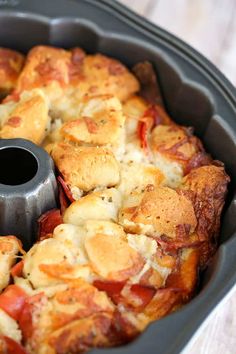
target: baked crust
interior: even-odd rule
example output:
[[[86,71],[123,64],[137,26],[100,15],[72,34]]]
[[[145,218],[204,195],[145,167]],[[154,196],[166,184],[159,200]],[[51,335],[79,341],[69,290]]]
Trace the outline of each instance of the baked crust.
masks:
[[[198,239],[202,242],[201,263],[202,266],[206,266],[217,247],[217,240],[220,229],[220,219],[226,196],[227,190],[227,185],[230,181],[223,167],[211,165],[209,166],[203,166],[192,170],[183,180],[183,188],[187,193],[187,195],[192,201],[197,219],[197,223],[196,232]]]
[[[8,285],[10,278],[10,272],[11,268],[15,263],[17,259],[17,254],[22,250],[22,246],[20,241],[14,236],[0,236],[0,292]]]
[[[122,112],[122,107],[120,101],[116,97],[107,95],[101,95],[99,96],[95,96],[91,98],[84,99],[81,105],[79,116],[77,120],[68,122],[62,126],[62,135],[73,140],[74,141],[82,143],[90,143],[96,145],[103,145],[116,143],[119,138],[120,129],[122,129],[124,125],[125,119]]]
[[[15,102],[10,102],[6,103],[0,107],[1,121],[2,126],[0,132],[0,137],[4,139],[22,138],[30,140],[37,144],[41,144],[46,134],[47,128],[49,121],[48,111],[49,109],[46,97],[42,91],[38,89],[35,89],[31,91],[26,91],[20,96],[19,101]]]
[[[70,186],[74,186],[86,192],[97,187],[111,187],[119,183],[119,166],[113,154],[109,149],[97,147],[76,146],[66,143],[59,143],[54,145],[47,151],[49,151],[66,183]]]
[[[160,235],[165,235],[171,238],[176,238],[178,234],[178,227],[185,226],[188,230],[189,235],[196,229],[197,221],[192,203],[192,202],[184,196],[179,194],[174,190],[168,187],[158,187],[156,188],[152,185],[148,185],[143,193],[135,195],[135,192],[125,199],[123,206],[120,211],[119,222],[130,232],[140,232],[151,236]]]
[[[21,53],[5,48],[0,48],[0,99],[4,97],[8,94],[15,88],[17,81],[19,75],[22,69],[24,62],[24,57]]]
[[[36,46],[27,54],[26,63],[17,83],[16,90],[19,93],[25,90],[30,90],[34,88],[40,88],[44,90],[52,102],[52,107],[59,111],[65,100],[75,104],[87,95],[93,96],[103,94],[115,95],[122,101],[126,100],[129,96],[139,90],[139,84],[136,78],[118,61],[100,54],[88,55],[80,48],[75,48],[69,51],[64,49],[47,46]],[[71,93],[75,95],[74,100],[70,100]]]

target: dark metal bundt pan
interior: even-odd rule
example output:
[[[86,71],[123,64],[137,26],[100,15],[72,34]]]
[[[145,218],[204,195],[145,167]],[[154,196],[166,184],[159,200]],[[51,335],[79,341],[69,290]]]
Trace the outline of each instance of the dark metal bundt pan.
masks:
[[[178,39],[166,32],[141,18],[122,6],[111,0],[55,0],[8,0],[2,2],[2,10],[0,14],[0,45],[27,52],[33,46],[39,44],[50,44],[64,47],[81,46],[89,52],[101,52],[117,58],[129,66],[141,60],[149,60],[154,64],[168,111],[175,120],[182,124],[194,126],[196,132],[212,155],[223,161],[232,180],[229,196],[225,210],[219,248],[212,265],[204,275],[201,291],[193,300],[182,309],[150,325],[147,330],[132,343],[118,348],[93,350],[93,353],[134,354],[150,353],[173,354],[178,353],[185,348],[190,339],[212,311],[230,291],[236,282],[236,264],[235,260],[236,248],[236,203],[235,194],[236,172],[236,93],[234,88],[215,67],[194,50]]]
[[[12,234],[18,236],[21,240],[25,249],[28,250],[36,240],[37,226],[37,220],[42,213],[56,207],[56,197],[57,185],[54,173],[54,165],[50,156],[41,148],[31,142],[24,139],[0,139],[0,166],[4,166],[0,170],[0,235],[7,235]]]

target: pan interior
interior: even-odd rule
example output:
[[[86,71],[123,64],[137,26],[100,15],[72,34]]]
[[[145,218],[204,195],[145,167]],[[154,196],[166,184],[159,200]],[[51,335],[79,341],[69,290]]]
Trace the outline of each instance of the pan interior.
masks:
[[[1,167],[0,172],[0,184],[15,186],[23,184],[30,181],[36,174],[38,170],[38,164],[36,159],[34,155],[30,152],[22,148],[16,147],[8,147],[0,149],[0,163]]]

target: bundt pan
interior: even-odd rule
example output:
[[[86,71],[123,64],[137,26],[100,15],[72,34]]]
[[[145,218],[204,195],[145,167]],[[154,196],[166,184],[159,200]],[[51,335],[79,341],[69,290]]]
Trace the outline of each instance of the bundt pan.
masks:
[[[37,231],[37,220],[41,214],[55,207],[56,207],[57,185],[54,170],[54,165],[52,160],[48,154],[41,148],[31,142],[24,139],[0,139],[0,165],[5,167],[0,169],[0,235],[7,235],[12,234],[18,236],[23,243],[24,249],[28,250],[34,241]]]
[[[26,52],[33,46],[39,44],[49,44],[68,48],[79,45],[89,52],[100,52],[115,57],[130,67],[141,60],[148,60],[153,63],[159,80],[166,107],[170,115],[179,123],[194,127],[196,133],[203,141],[207,149],[212,155],[225,163],[226,169],[231,178],[230,190],[224,213],[219,248],[212,264],[203,275],[199,293],[192,301],[177,312],[151,324],[144,333],[131,343],[125,346],[109,349],[96,349],[91,353],[102,354],[108,353],[117,354],[172,354],[179,353],[185,348],[191,339],[213,310],[230,292],[236,282],[236,200],[235,195],[236,173],[236,93],[234,88],[215,67],[194,50],[178,39],[136,15],[121,5],[112,0],[5,0],[0,2],[0,45]]]

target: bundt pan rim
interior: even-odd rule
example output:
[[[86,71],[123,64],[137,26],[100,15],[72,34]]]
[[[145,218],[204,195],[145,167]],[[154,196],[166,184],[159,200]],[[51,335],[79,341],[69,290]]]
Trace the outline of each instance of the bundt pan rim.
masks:
[[[102,28],[101,33],[109,33],[110,39],[113,33],[118,33],[118,37],[125,36],[133,37],[135,42],[141,45],[145,41],[148,45],[157,46],[159,52],[163,51],[179,69],[185,83],[189,84],[189,81],[206,88],[207,92],[203,90],[207,97],[211,115],[206,125],[201,129],[200,136],[205,141],[207,149],[214,154],[216,147],[215,155],[226,163],[226,167],[232,177],[231,198],[235,192],[236,168],[233,158],[236,152],[235,142],[236,132],[236,96],[235,89],[221,73],[205,58],[183,42],[167,32],[148,22],[121,5],[110,0],[65,0],[57,0],[58,4],[55,9],[55,1],[49,1],[43,0],[39,3],[35,0],[5,1],[10,5],[3,6],[0,15],[0,23],[10,17],[17,21],[39,21],[52,28],[71,22],[71,28],[75,23],[84,25],[89,22],[93,25],[89,28]],[[222,241],[213,263],[206,273],[203,290],[188,304],[179,311],[151,324],[134,342],[118,348],[100,349],[93,350],[92,353],[137,354],[149,353],[174,354],[180,353],[187,345],[191,337],[196,334],[200,326],[225,296],[229,296],[236,282],[236,266],[234,260],[234,255],[236,248],[235,220],[236,212],[235,200],[233,200],[225,211],[225,222],[223,222]],[[174,117],[179,112],[167,107]],[[49,30],[48,35],[53,37],[53,31]],[[181,123],[187,118],[183,115]],[[212,133],[216,134],[215,139],[212,138]],[[219,146],[215,146],[214,139]],[[227,227],[228,222],[232,227]]]
[[[35,153],[34,149],[39,147],[29,140],[21,138],[13,138],[11,139],[0,139],[0,151],[4,149],[12,148],[16,148],[22,150],[24,150],[31,153],[37,163],[37,169],[34,175],[25,182],[17,184],[7,184],[0,181],[0,185],[3,189],[0,194],[4,196],[7,192],[6,189],[10,189],[16,197],[20,197],[22,193],[29,195],[35,190],[35,186],[38,179],[43,183],[45,179],[44,166],[42,170],[41,166],[43,159],[47,159],[46,164],[49,169],[50,173],[54,175],[54,165],[50,157],[45,150],[41,149]],[[1,144],[7,141],[8,143],[6,146]],[[39,189],[40,185],[36,188]]]
[[[27,139],[17,138],[11,139],[0,139],[0,162],[6,167],[1,170],[0,177],[0,234],[3,238],[6,235],[16,235],[21,241],[25,250],[28,250],[36,242],[37,230],[38,226],[37,221],[42,214],[48,210],[56,207],[57,201],[57,185],[54,171],[55,167],[52,159],[45,150]],[[14,149],[14,153],[8,151]],[[24,170],[24,175],[20,172]],[[22,155],[22,150],[25,153]]]

